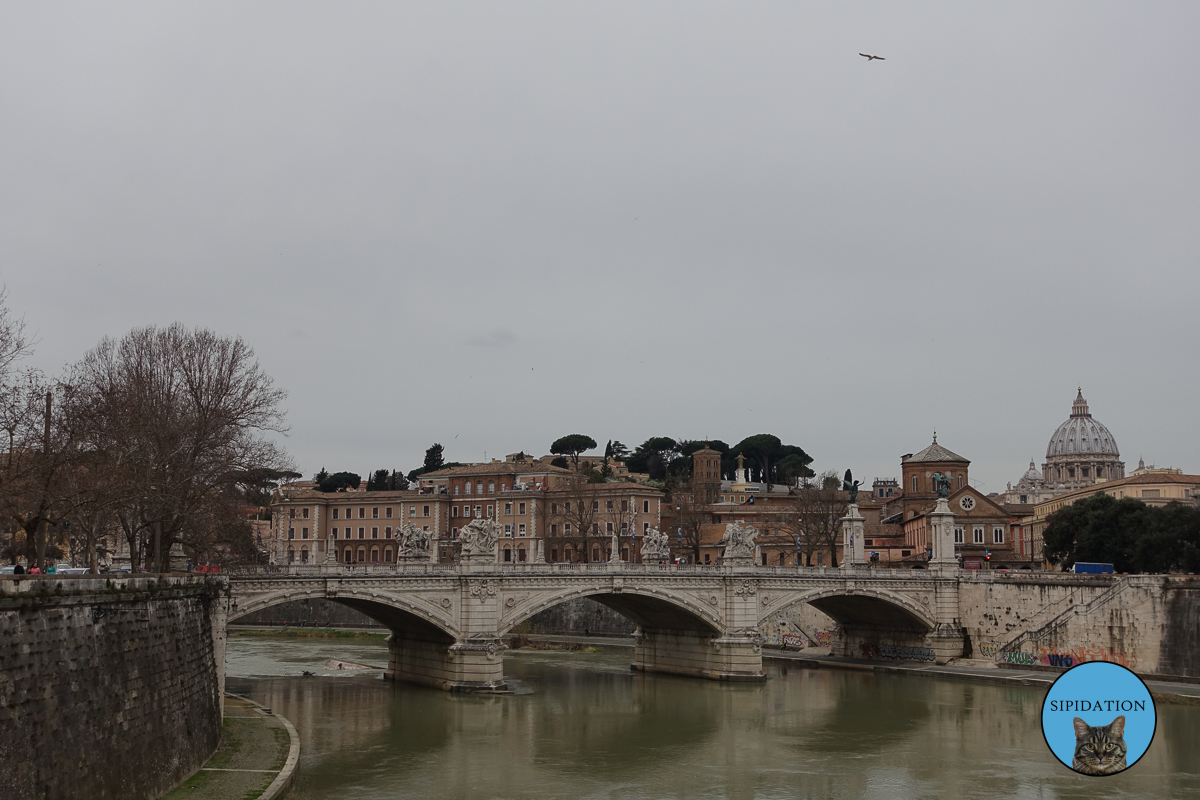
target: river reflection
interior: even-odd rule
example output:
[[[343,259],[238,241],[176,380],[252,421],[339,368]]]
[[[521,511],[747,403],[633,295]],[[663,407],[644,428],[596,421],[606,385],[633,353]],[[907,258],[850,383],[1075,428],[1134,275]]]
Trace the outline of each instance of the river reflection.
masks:
[[[374,675],[293,677],[334,657],[374,664],[387,662],[383,642],[231,639],[228,687],[280,711],[295,724],[302,738],[302,757],[291,799],[328,798],[855,798],[866,797],[1026,798],[1200,797],[1200,759],[1193,754],[1200,737],[1200,708],[1159,704],[1159,732],[1148,754],[1131,771],[1105,780],[1074,775],[1059,765],[1045,746],[1038,723],[1043,689],[807,668],[767,660],[768,682],[761,684],[726,684],[629,672],[629,650],[596,653],[524,652],[506,654],[506,672],[519,692],[510,696],[462,695],[387,683]]]

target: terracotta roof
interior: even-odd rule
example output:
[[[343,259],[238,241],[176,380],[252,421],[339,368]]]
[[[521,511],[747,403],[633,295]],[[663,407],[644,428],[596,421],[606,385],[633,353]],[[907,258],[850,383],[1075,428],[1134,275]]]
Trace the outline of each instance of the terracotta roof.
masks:
[[[955,462],[970,463],[968,459],[956,454],[942,446],[938,444],[935,437],[933,443],[928,447],[913,456],[904,463],[923,462]]]

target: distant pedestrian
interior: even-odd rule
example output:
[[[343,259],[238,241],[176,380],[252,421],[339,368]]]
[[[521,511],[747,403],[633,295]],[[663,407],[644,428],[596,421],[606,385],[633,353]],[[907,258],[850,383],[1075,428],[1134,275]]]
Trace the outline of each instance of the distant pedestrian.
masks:
[[[16,564],[14,570],[14,574],[25,574],[26,571],[24,566],[20,564]]]
[[[41,570],[36,564],[29,569],[29,574],[36,575],[41,574]]]

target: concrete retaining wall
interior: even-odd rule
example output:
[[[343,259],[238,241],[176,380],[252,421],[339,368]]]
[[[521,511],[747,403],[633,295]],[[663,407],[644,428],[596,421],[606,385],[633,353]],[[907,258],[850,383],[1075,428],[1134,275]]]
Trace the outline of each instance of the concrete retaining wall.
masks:
[[[965,579],[960,586],[962,622],[971,641],[973,657],[990,658],[1005,666],[1046,666],[1066,668],[1086,661],[1101,660],[1120,663],[1144,675],[1200,677],[1200,578],[1177,576],[1064,576],[1000,579],[983,576]]]
[[[220,581],[197,578],[102,578],[2,576],[0,586],[0,794],[13,800],[68,798],[136,800],[159,797],[204,764],[220,742],[224,647],[224,597]]]

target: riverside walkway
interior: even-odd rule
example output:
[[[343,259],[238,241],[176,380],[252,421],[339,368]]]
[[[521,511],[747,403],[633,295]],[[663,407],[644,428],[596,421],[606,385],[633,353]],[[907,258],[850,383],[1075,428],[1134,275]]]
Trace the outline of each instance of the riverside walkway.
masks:
[[[299,755],[299,738],[293,726],[285,719],[242,697],[226,695],[222,742],[218,749],[203,767],[182,784],[165,796],[164,800],[227,800],[231,798],[246,798],[254,800],[273,800],[283,794],[289,786]]]

